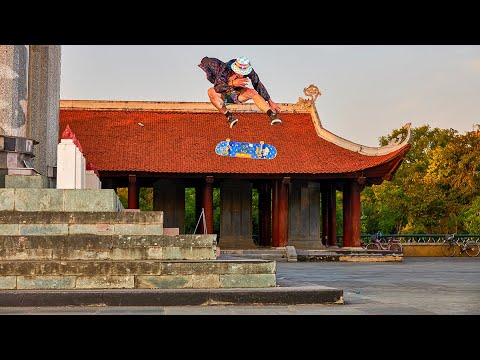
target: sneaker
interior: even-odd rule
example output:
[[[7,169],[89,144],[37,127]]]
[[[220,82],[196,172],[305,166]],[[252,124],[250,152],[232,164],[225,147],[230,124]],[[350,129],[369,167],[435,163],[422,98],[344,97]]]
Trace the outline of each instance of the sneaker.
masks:
[[[273,114],[270,118],[271,120],[270,124],[273,125],[279,124],[283,121],[277,117],[277,114]]]
[[[230,128],[233,128],[236,124],[238,121],[238,119],[234,116],[230,116],[230,117],[226,119],[228,125],[229,123]]]

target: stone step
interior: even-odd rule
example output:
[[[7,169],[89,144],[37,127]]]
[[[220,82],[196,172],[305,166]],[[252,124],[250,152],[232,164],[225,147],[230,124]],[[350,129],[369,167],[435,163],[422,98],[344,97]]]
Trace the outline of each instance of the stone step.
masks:
[[[282,261],[287,261],[287,255],[286,248],[269,248],[247,249],[227,249],[221,248],[220,252],[222,258],[227,259],[241,258],[242,259],[260,259]]]
[[[135,212],[32,212],[10,211],[0,211],[0,234],[5,235],[61,235],[84,234],[113,235],[163,235],[163,211]]]
[[[0,260],[124,260],[172,260],[176,259],[195,260],[210,260],[216,258],[216,234],[193,234],[169,236],[165,235],[105,235],[83,234],[72,234],[70,235],[0,235]]]
[[[276,262],[267,260],[215,260],[193,261],[182,260],[172,261],[146,260],[124,261],[98,260],[55,261],[16,260],[12,261],[1,260],[0,265],[0,289],[8,290],[21,289],[168,289],[195,288],[263,288],[276,286]]]
[[[131,212],[123,211],[119,212],[113,211],[50,211],[46,212],[34,211],[0,211],[0,224],[65,224],[163,224],[163,211],[145,211]]]
[[[46,188],[42,189],[26,188],[0,188],[0,211],[67,211],[92,212],[121,211],[124,209],[122,204],[117,195],[113,189],[58,189]]]

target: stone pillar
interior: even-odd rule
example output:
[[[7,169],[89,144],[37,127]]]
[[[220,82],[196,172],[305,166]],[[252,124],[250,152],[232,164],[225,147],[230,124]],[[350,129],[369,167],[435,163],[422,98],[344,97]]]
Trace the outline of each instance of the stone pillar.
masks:
[[[279,247],[280,238],[279,237],[279,202],[280,184],[280,180],[273,180],[272,195],[272,247]]]
[[[57,163],[57,149],[59,128],[60,73],[61,74],[61,45],[31,45],[29,54],[28,77],[28,109],[27,136],[32,138],[39,142],[34,151],[35,158],[33,160],[34,168],[41,174],[48,177],[52,187],[55,187],[55,183]]]
[[[213,183],[214,181],[213,176],[207,176],[204,186],[203,197],[203,206],[205,214],[205,218],[207,234],[213,234]]]
[[[85,188],[88,189],[101,189],[102,187],[101,181],[94,170],[87,170],[85,176]]]
[[[321,184],[321,206],[322,220],[322,224],[321,241],[323,245],[327,244],[329,223],[328,222],[328,184],[329,183],[325,182]]]
[[[271,246],[271,184],[265,182],[260,185],[259,190],[259,246]]]
[[[336,219],[336,188],[335,183],[329,183],[327,189],[327,201],[328,211],[327,209],[328,215],[328,229],[327,246],[337,246]]]
[[[60,143],[57,145],[58,157],[58,175],[56,183],[56,187],[59,189],[84,189],[85,187],[86,168],[85,159],[81,151],[73,139],[62,139]]]
[[[343,247],[361,247],[361,207],[360,198],[361,186],[355,181],[350,179],[343,187]]]
[[[33,157],[33,147],[36,142],[32,139],[28,138],[27,127],[27,100],[28,96],[27,83],[28,46],[24,45],[6,45],[0,47],[0,184],[5,175],[34,175],[37,173],[33,168],[31,161]]]
[[[287,246],[288,240],[288,192],[290,181],[290,177],[285,177],[279,185],[279,193],[278,208],[279,206],[278,215],[278,234],[279,238],[277,247],[283,247]]]
[[[0,135],[5,135],[24,138],[27,137],[27,130],[26,126],[27,116],[27,97],[28,99],[27,85],[28,45],[2,45],[0,48]]]
[[[129,175],[128,178],[128,209],[139,209],[139,193],[136,179],[136,175]]]

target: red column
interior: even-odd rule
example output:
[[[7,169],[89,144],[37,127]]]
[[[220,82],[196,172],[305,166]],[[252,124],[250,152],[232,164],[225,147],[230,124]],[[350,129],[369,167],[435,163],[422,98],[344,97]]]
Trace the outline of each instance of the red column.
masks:
[[[290,178],[286,176],[280,184],[279,182],[279,202],[278,206],[279,210],[278,215],[278,222],[279,242],[278,246],[283,247],[287,246],[288,238],[288,189],[290,182]]]
[[[139,194],[136,182],[136,175],[129,175],[128,178],[128,209],[138,209],[139,207]]]
[[[268,183],[262,183],[259,188],[259,246],[271,246],[271,185]]]
[[[355,181],[353,180],[344,185],[343,194],[343,247],[361,247],[361,222],[360,218],[361,212],[361,205],[360,200],[361,186]]]
[[[328,183],[322,183],[321,186],[321,200],[322,222],[322,227],[321,240],[323,245],[327,245],[328,233],[328,187],[327,189]]]
[[[279,228],[278,226],[279,222],[279,196],[280,180],[273,180],[272,197],[272,247],[280,247]]]
[[[351,221],[352,215],[352,203],[350,181],[349,181],[343,185],[343,247],[351,247],[353,240],[353,230]]]
[[[206,181],[204,186],[203,199],[203,208],[204,206],[206,225],[208,234],[213,234],[213,176],[207,176]]]
[[[328,231],[327,246],[337,246],[336,221],[336,189],[334,183],[329,183],[327,190],[328,194],[327,195],[328,217]]]

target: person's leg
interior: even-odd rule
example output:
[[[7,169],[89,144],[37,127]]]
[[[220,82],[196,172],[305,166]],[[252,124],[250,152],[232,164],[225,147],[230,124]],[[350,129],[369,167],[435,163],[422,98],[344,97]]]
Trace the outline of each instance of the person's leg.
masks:
[[[215,88],[209,88],[208,90],[208,94],[210,101],[220,112],[220,113],[224,114],[228,111],[226,107],[223,99],[220,93],[218,93],[213,89]]]
[[[256,90],[252,89],[244,89],[238,97],[238,101],[242,103],[252,99],[258,108],[264,112],[269,116],[272,125],[281,123],[281,121],[278,117],[276,113],[271,109],[268,103]]]
[[[213,89],[215,88],[211,88],[209,89],[208,90],[208,95],[211,103],[218,109],[220,113],[224,114],[226,117],[227,124],[232,128],[238,121],[238,119],[229,112],[225,105],[225,100],[222,94],[218,93]]]

